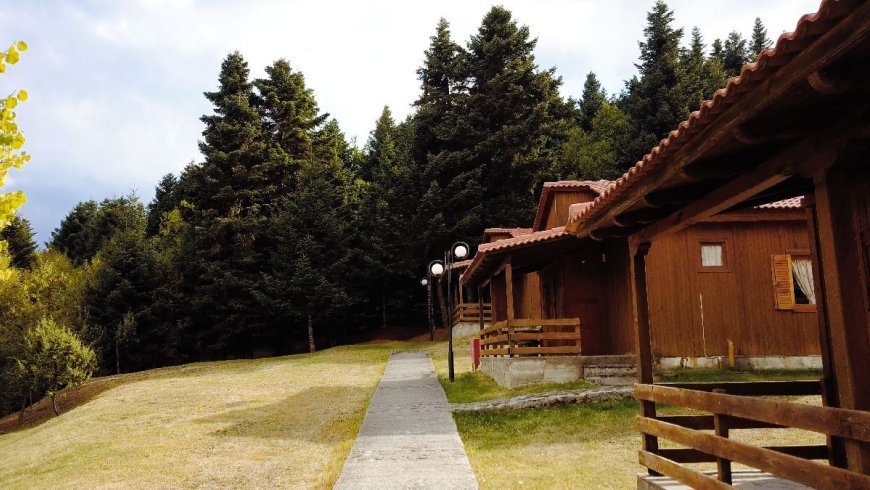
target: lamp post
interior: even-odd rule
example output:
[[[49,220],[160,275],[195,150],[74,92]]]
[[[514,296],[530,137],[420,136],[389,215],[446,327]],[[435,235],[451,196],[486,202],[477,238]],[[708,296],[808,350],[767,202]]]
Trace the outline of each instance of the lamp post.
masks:
[[[453,266],[456,259],[462,260],[468,256],[470,248],[466,242],[456,242],[444,255],[444,262],[436,260],[430,263],[429,272],[433,276],[438,277],[446,271],[447,273],[447,299],[448,325],[446,325],[449,337],[448,346],[448,377],[450,382],[453,382],[455,378],[452,325],[452,319],[453,315],[452,306],[452,284]]]
[[[433,312],[432,301],[431,278],[431,273],[428,267],[427,270],[427,277],[422,279],[421,280],[421,285],[427,288],[427,318],[429,330],[429,335],[430,341],[434,341],[434,335]]]

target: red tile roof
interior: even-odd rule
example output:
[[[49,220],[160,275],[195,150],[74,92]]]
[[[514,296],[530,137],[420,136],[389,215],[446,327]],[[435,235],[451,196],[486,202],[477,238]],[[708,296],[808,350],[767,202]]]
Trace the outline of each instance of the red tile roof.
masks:
[[[557,227],[552,229],[536,232],[513,238],[500,240],[495,242],[481,244],[478,248],[478,253],[474,256],[484,253],[516,248],[527,245],[534,244],[570,236],[563,227]]]
[[[455,262],[452,264],[452,268],[455,269],[461,269],[465,268],[472,263],[472,259],[466,259],[466,260]]]
[[[804,196],[800,196],[769,203],[755,206],[756,209],[799,209],[804,207]]]
[[[791,60],[847,14],[855,5],[859,5],[863,2],[841,0],[822,0],[817,13],[804,15],[800,18],[793,32],[781,34],[775,46],[762,51],[755,62],[744,65],[739,76],[731,78],[725,87],[716,91],[711,99],[702,103],[700,109],[694,112],[654,148],[594,200],[592,205],[582,210],[567,223],[566,228],[575,233],[580,222],[600,217],[631,188],[653,175],[668,162],[668,158],[691,140],[693,136],[701,132],[716,121],[717,117],[738,101],[745,94],[759,87],[776,71]]]
[[[512,237],[517,237],[525,235],[533,232],[532,228],[505,228],[496,227],[492,228],[486,228],[484,231],[484,236],[496,234],[508,234]]]

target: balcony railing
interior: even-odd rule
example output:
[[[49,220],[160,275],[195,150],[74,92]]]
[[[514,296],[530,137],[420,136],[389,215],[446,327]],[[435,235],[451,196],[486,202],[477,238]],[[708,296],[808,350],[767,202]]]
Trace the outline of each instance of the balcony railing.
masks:
[[[462,322],[478,323],[480,320],[480,305],[477,303],[460,303],[453,308],[453,325]],[[492,305],[489,303],[483,303],[483,317],[484,323],[490,323],[492,320]]]
[[[581,334],[580,321],[577,317],[570,319],[518,319],[499,321],[480,331],[481,356],[507,356],[507,357],[550,355],[579,355],[581,351]]]
[[[636,384],[634,390],[635,396],[644,406],[644,414],[655,414],[655,404],[660,403],[709,413],[704,415],[642,416],[637,418],[636,426],[644,436],[644,449],[639,454],[639,462],[654,472],[666,475],[694,488],[730,488],[732,463],[743,464],[780,478],[816,488],[870,488],[870,476],[826,464],[832,456],[827,445],[772,446],[762,447],[729,439],[730,430],[757,429],[799,429],[824,434],[829,441],[834,439],[870,442],[870,412],[818,406],[760,398],[764,396],[797,396],[821,394],[821,384],[816,381],[767,382]],[[716,479],[680,463],[717,462]],[[659,449],[659,437],[685,447],[676,449]]]

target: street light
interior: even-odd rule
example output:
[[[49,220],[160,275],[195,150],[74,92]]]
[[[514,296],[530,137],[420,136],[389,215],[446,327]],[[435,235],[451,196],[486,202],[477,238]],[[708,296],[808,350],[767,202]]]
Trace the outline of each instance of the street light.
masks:
[[[440,277],[444,271],[444,266],[442,262],[438,260],[433,260],[427,268],[427,278],[421,280],[421,284],[427,287],[427,314],[429,326],[430,341],[434,341],[434,324],[432,298],[432,277]]]
[[[448,376],[450,383],[455,380],[452,323],[453,312],[452,309],[452,278],[453,268],[456,259],[463,260],[469,255],[470,249],[469,245],[464,242],[456,242],[449,250],[444,252],[444,261],[435,260],[430,263],[426,273],[431,277],[441,278],[439,277],[447,271],[447,303],[448,321],[446,327],[448,330],[449,339],[448,346]],[[429,298],[430,310],[430,340],[434,339],[434,331],[432,330],[431,285],[430,286]]]

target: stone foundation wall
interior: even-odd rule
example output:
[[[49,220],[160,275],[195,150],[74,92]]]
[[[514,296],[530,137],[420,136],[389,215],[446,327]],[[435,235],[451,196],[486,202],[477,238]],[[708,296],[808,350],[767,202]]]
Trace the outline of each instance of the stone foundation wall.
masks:
[[[634,383],[635,372],[634,356],[551,356],[529,357],[500,357],[486,356],[481,359],[480,370],[492,378],[501,386],[511,389],[535,384],[552,383],[565,383],[584,379],[603,385],[625,385]]]
[[[781,369],[822,369],[821,356],[814,355],[812,356],[736,356],[734,368],[746,370]],[[729,361],[727,356],[715,356],[713,357],[663,357],[658,360],[658,367],[667,370],[679,368],[729,368]]]
[[[478,322],[459,322],[453,326],[453,337],[456,338],[466,337],[470,336],[475,335],[480,331],[480,327]],[[484,328],[488,327],[490,323],[484,323]]]

